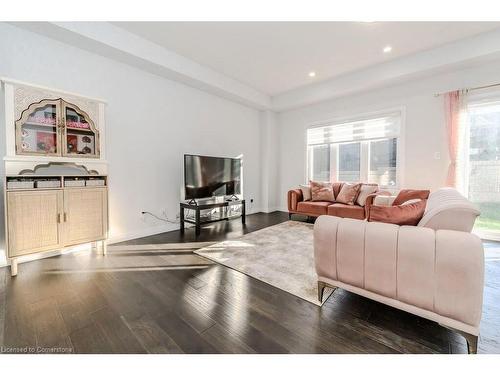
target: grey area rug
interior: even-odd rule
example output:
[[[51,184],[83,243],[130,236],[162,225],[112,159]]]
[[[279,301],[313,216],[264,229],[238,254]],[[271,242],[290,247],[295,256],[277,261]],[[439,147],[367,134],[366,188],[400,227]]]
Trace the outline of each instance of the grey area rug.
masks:
[[[314,266],[313,247],[313,225],[294,221],[289,221],[247,234],[237,239],[225,241],[193,251],[197,254],[267,283],[319,306],[322,304],[317,299],[317,278]],[[323,303],[333,293],[329,288],[324,294]]]

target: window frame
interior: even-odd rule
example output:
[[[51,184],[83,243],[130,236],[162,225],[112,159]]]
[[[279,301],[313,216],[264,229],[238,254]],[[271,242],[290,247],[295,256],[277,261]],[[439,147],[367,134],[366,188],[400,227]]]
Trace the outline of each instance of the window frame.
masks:
[[[327,120],[320,121],[307,125],[304,132],[304,183],[308,184],[310,167],[308,137],[308,130],[319,127],[341,125],[349,122],[364,121],[373,119],[395,113],[399,113],[400,123],[399,135],[395,137],[378,138],[367,140],[357,140],[335,143],[329,143],[330,147],[330,181],[336,181],[338,177],[338,164],[339,156],[338,154],[339,144],[352,143],[361,143],[360,154],[360,181],[368,182],[370,159],[370,149],[369,145],[372,140],[380,140],[396,138],[396,184],[393,186],[387,186],[381,185],[378,187],[391,191],[397,191],[402,186],[404,186],[404,160],[406,117],[406,107],[400,106],[377,111],[350,116],[337,117]]]

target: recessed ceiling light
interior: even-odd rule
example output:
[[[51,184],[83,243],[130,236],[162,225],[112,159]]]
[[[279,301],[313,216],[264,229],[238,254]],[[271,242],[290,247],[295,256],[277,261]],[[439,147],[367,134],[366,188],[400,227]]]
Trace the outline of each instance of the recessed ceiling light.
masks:
[[[310,71],[308,75],[310,75],[308,76],[312,78],[316,76],[316,73],[314,71],[311,71],[311,73]]]
[[[389,45],[385,47],[384,47],[383,51],[384,53],[388,53],[392,51],[392,47]]]

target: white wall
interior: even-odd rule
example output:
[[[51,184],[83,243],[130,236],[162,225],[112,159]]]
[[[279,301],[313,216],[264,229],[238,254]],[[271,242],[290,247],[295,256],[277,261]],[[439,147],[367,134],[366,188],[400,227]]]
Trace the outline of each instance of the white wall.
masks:
[[[189,153],[228,156],[244,155],[244,192],[247,199],[254,198],[253,207],[248,208],[254,212],[260,210],[261,184],[259,146],[260,133],[259,112],[250,108],[157,76],[126,65],[0,22],[0,75],[24,81],[105,99],[108,103],[106,115],[107,158],[109,162],[110,188],[110,236],[115,240],[146,235],[157,232],[175,229],[177,225],[164,223],[151,218],[142,221],[140,212],[144,210],[152,211],[160,216],[165,208],[170,219],[174,219],[177,213],[183,177],[183,153]],[[4,152],[5,134],[3,128],[0,132],[0,151]],[[0,249],[4,248],[3,240]]]
[[[261,112],[260,120],[261,126],[260,148],[261,150],[261,189],[261,199],[262,203],[261,207],[264,212],[270,212],[278,210],[280,205],[277,194],[279,179],[279,165],[278,161],[279,151],[278,147],[279,141],[278,127],[276,113],[268,110]]]
[[[280,149],[279,164],[280,171],[279,196],[281,209],[286,210],[286,192],[306,180],[305,135],[306,129],[312,124],[338,118],[354,117],[366,113],[381,111],[397,107],[404,107],[405,113],[403,163],[402,187],[435,189],[444,185],[449,161],[444,122],[443,97],[434,97],[434,94],[458,89],[500,82],[500,60],[468,68],[440,74],[395,86],[328,101],[298,109],[283,112],[278,115]],[[440,153],[441,159],[435,159],[435,153]]]

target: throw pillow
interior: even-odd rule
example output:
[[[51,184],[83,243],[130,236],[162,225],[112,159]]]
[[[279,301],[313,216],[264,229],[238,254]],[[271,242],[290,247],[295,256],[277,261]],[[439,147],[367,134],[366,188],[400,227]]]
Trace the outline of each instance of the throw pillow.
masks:
[[[426,200],[421,200],[418,202],[402,205],[385,207],[387,206],[371,206],[368,215],[368,221],[373,222],[380,222],[401,225],[409,225],[416,226],[423,216],[426,205]]]
[[[336,202],[341,203],[343,203],[349,205],[354,205],[358,196],[362,184],[360,183],[356,184],[350,183],[344,183],[337,197],[336,198]]]
[[[359,194],[357,198],[356,203],[361,206],[365,206],[366,200],[368,196],[368,195],[376,193],[378,190],[378,184],[362,184],[361,188],[360,189]]]
[[[303,201],[310,201],[312,198],[311,194],[311,190],[310,186],[306,185],[299,185],[299,188],[302,192],[303,197]]]
[[[332,183],[334,195],[335,199],[339,194],[342,187],[344,183],[342,182],[334,182]]]
[[[403,203],[411,199],[420,199],[425,200],[429,197],[430,191],[428,190],[420,190],[404,189],[399,192],[399,193],[396,198],[393,202],[393,206],[401,205]]]
[[[374,198],[373,205],[380,206],[392,206],[392,202],[394,201],[396,197],[394,196],[380,195],[378,195]]]
[[[333,192],[333,188],[331,183],[326,183],[320,182],[310,181],[311,195],[311,201],[325,201],[334,202],[335,198]]]

